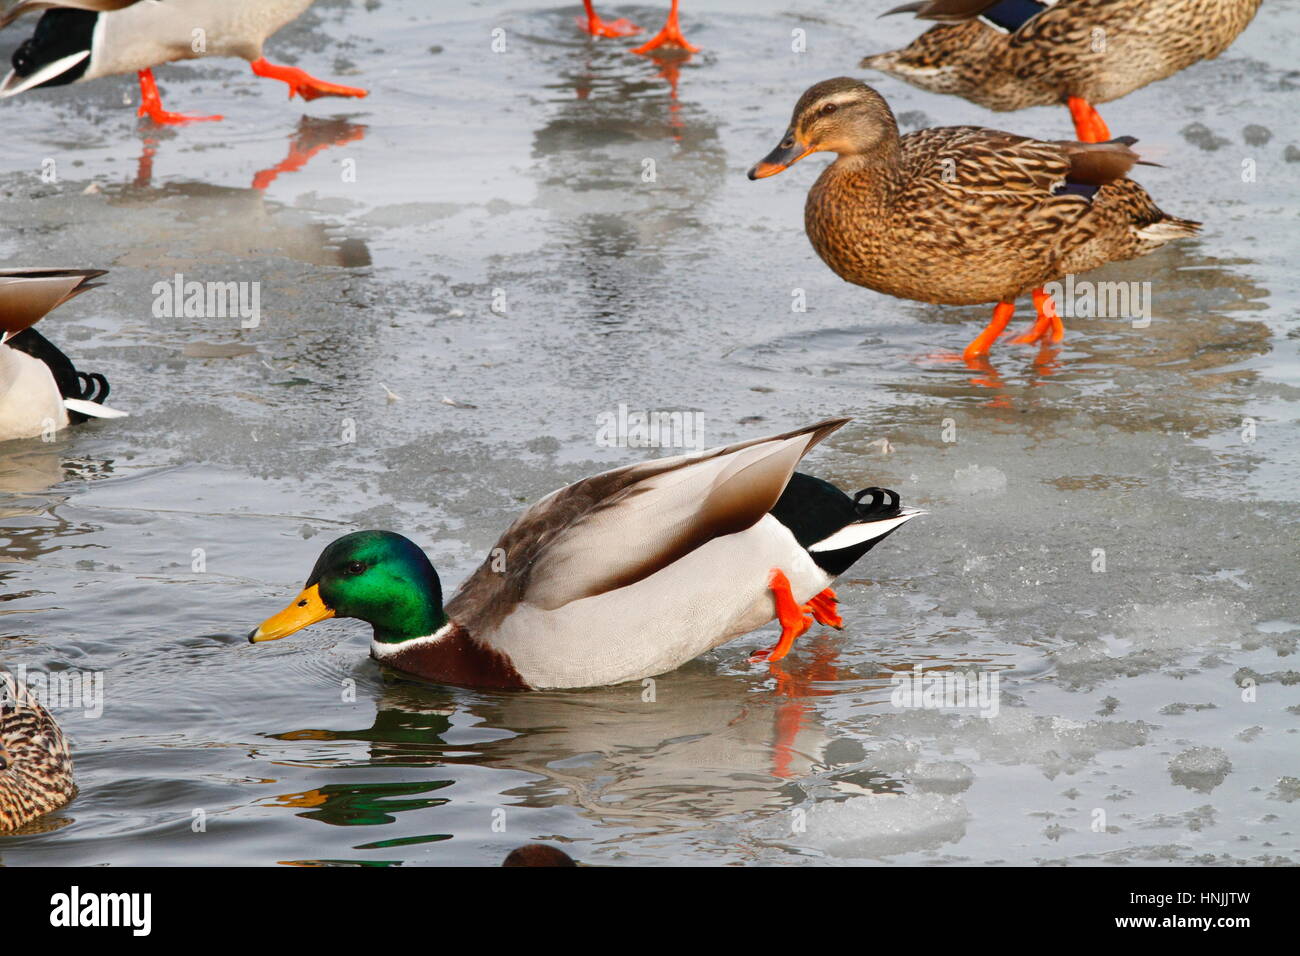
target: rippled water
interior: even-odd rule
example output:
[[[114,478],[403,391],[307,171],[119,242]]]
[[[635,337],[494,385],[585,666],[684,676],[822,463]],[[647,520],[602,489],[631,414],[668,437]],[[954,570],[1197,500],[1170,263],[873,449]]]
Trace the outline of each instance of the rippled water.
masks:
[[[366,101],[294,102],[232,60],[159,70],[169,109],[225,113],[228,121],[163,132],[136,125],[127,78],[5,101],[0,264],[108,267],[108,284],[60,310],[44,330],[84,367],[105,372],[129,417],[0,448],[0,664],[105,673],[103,716],[58,712],[73,741],[81,796],[38,832],[0,838],[3,864],[497,863],[509,848],[536,839],[560,842],[585,862],[1288,862],[1298,860],[1296,647],[1300,439],[1300,283],[1295,272],[1297,79],[1288,40],[1300,18],[1296,2],[1273,1],[1227,55],[1103,108],[1105,120],[1167,166],[1138,176],[1169,213],[1207,221],[1203,236],[1093,277],[1152,282],[1154,321],[1145,332],[1118,320],[1074,319],[1058,352],[1000,346],[986,376],[945,360],[987,320],[983,309],[938,309],[842,284],[815,257],[802,234],[802,201],[821,158],[756,184],[743,171],[774,144],[801,89],[915,35],[910,20],[877,21],[869,4],[686,2],[683,26],[703,51],[675,70],[574,33],[575,4],[547,9],[494,1],[445,6],[393,0],[378,5],[324,2],[274,40],[268,55],[373,90]],[[402,682],[368,661],[365,626],[335,620],[275,645],[248,646],[246,631],[296,593],[325,542],[358,526],[401,529],[427,548],[449,586],[465,577],[521,507],[563,483],[646,453],[596,444],[597,416],[626,402],[633,409],[699,409],[711,445],[842,414],[856,420],[812,455],[807,468],[848,488],[886,484],[929,511],[841,581],[845,631],[813,630],[777,671],[746,662],[773,627],[659,678],[653,703],[636,686],[505,696]],[[893,707],[890,678],[915,666],[999,673],[998,716]],[[1000,115],[872,76],[906,126],[978,122],[1054,139],[1071,135],[1063,108]],[[188,278],[261,282],[262,321],[154,318],[152,286],[180,271]],[[607,9],[655,26],[667,3]],[[807,29],[807,53],[790,53],[791,29]],[[808,312],[791,312],[793,289],[805,290]],[[21,35],[0,36],[4,59]]]

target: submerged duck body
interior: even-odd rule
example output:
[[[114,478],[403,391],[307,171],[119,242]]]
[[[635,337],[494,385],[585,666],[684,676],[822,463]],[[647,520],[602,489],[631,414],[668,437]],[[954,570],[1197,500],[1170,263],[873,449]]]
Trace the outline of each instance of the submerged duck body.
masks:
[[[869,488],[854,500],[825,481],[793,471],[805,452],[846,422],[842,419],[693,456],[656,460],[609,471],[555,491],[522,514],[444,609],[437,574],[413,542],[388,532],[357,532],[326,547],[299,598],[249,636],[253,642],[280,638],[327,616],[352,616],[373,624],[372,656],[388,665],[440,683],[503,689],[567,688],[611,684],[662,674],[777,617],[784,628],[777,646],[755,657],[778,661],[814,620],[839,626],[831,582],[882,539],[920,512],[899,507],[897,494]]]
[[[1068,102],[1081,140],[1097,142],[1110,136],[1091,105],[1112,101],[1225,51],[1252,20],[1262,0],[1024,0],[927,0],[894,8],[890,13],[913,12],[920,18],[940,21],[905,48],[864,58],[859,65],[884,72],[927,91],[957,95],[990,110],[1003,111]]]
[[[97,285],[92,280],[106,274],[101,270],[32,269],[28,270],[0,270],[0,441],[40,436],[95,417],[107,418],[122,417],[126,414],[102,405],[111,388],[102,374],[80,372],[64,354],[32,327],[51,310]]]
[[[49,713],[7,675],[0,675],[0,832],[16,830],[43,815],[66,805],[76,794],[70,753],[61,729]]]
[[[836,274],[847,281],[902,298],[947,305],[1007,303],[1065,275],[1086,272],[1107,262],[1145,255],[1176,238],[1194,235],[1200,224],[1167,215],[1157,207],[1143,187],[1124,175],[1140,160],[1128,138],[1097,144],[1045,141],[972,126],[929,128],[902,136],[887,102],[869,86],[848,77],[819,82],[801,96],[782,144],[749,172],[751,180],[773,175],[820,149],[839,154],[808,192],[804,224],[813,249]]]

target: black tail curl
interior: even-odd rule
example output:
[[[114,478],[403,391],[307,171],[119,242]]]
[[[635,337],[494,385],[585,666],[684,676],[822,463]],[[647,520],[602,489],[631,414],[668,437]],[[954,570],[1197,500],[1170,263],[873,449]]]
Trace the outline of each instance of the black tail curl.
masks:
[[[110,393],[110,386],[105,377],[100,373],[86,373],[78,371],[77,375],[78,381],[81,386],[81,399],[102,404]]]
[[[855,510],[860,518],[864,520],[883,519],[898,516],[901,512],[900,497],[898,493],[892,490],[878,487],[871,487],[858,491],[853,497]],[[871,495],[871,501],[864,503],[861,499],[866,495]]]

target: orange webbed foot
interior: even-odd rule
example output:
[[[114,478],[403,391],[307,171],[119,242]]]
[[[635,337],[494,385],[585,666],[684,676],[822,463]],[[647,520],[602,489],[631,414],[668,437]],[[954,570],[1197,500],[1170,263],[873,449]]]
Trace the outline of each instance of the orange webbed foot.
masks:
[[[782,633],[774,648],[754,652],[750,657],[751,662],[766,660],[771,663],[781,660],[788,654],[795,640],[813,625],[813,617],[808,615],[814,613],[811,605],[800,605],[794,598],[787,576],[780,569],[774,569],[769,573],[768,586],[773,594],[777,618],[782,627]]]
[[[1041,342],[1059,343],[1064,336],[1064,327],[1051,296],[1041,287],[1033,290],[1033,299],[1037,314],[1037,318],[1033,326],[1023,334],[1012,340],[1012,344],[1037,344]]]
[[[827,588],[812,598],[807,605],[816,621],[820,624],[842,630],[844,623],[843,618],[838,613],[837,607],[838,601],[836,594],[831,588]]]
[[[195,115],[171,112],[160,108],[142,105],[137,112],[138,117],[148,117],[150,121],[158,125],[182,125],[195,122],[220,121],[224,119],[224,115]]]
[[[177,113],[165,110],[162,105],[155,79],[150,68],[138,72],[141,91],[141,104],[137,112],[138,117],[147,117],[156,125],[180,125],[192,122],[219,121],[224,118],[220,115],[201,116]]]
[[[612,21],[602,20],[596,13],[590,0],[583,0],[587,15],[586,18],[577,18],[576,22],[583,31],[597,37],[614,38],[629,36],[641,32],[641,28],[623,17]]]
[[[308,101],[327,96],[363,98],[369,94],[367,90],[333,83],[316,78],[299,68],[270,64],[264,57],[250,63],[253,72],[258,76],[279,80],[288,84],[290,100],[297,95]]]
[[[1000,301],[995,308],[993,316],[989,324],[963,351],[963,358],[970,367],[974,362],[977,368],[985,361],[990,348],[1005,329],[1014,313],[1014,303]]]
[[[681,31],[678,15],[678,6],[679,0],[673,0],[669,15],[663,27],[656,36],[646,43],[631,50],[632,53],[645,54],[666,46],[678,48],[690,53],[698,52],[699,48],[687,41]]]

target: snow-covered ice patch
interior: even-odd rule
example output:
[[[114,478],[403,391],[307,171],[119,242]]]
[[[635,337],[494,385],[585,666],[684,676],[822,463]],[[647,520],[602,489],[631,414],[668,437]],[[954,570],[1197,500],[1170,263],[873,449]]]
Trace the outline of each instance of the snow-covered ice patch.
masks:
[[[912,795],[865,794],[842,802],[821,802],[810,807],[802,824],[804,831],[793,835],[794,842],[839,858],[877,858],[933,848],[962,839],[969,813],[960,799],[939,794],[923,793]],[[759,829],[761,838],[791,841],[789,823],[770,821]]]

